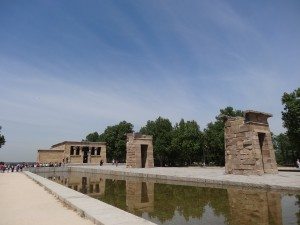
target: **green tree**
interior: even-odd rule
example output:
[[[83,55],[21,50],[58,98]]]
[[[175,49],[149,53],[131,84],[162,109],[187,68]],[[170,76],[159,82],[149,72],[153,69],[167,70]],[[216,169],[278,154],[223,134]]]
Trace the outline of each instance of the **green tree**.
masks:
[[[220,115],[225,115],[234,117],[239,116],[243,116],[243,112],[240,110],[235,110],[231,107],[229,106],[224,109],[220,109],[220,112],[218,116],[216,116],[216,121],[208,124],[206,129],[204,129],[204,133],[205,153],[205,161],[217,165],[221,165],[222,167],[225,163],[225,155],[224,134],[224,122],[220,117]]]
[[[276,156],[276,160],[278,164],[283,165],[290,165],[295,163],[293,154],[294,154],[293,150],[288,137],[285,133],[281,133],[278,135],[274,135],[273,138],[273,142]]]
[[[94,132],[92,133],[91,133],[87,135],[85,140],[88,141],[92,142],[96,142],[100,141],[100,139],[99,141],[100,137],[98,133],[99,132]]]
[[[203,154],[203,135],[201,131],[199,126],[196,121],[184,121],[182,118],[181,121],[175,125],[173,132],[172,139],[172,152],[174,155],[175,160],[174,160],[177,165],[190,165],[194,162],[200,162],[202,158]]]
[[[113,126],[108,126],[103,133],[99,135],[98,132],[94,132],[87,135],[85,140],[88,141],[95,142],[99,141],[104,142],[106,142],[107,150],[107,158],[109,162],[113,159],[117,159],[121,162],[125,162],[126,158],[126,134],[128,133],[132,133],[133,131],[133,126],[132,124],[125,121],[123,121],[118,124]]]
[[[1,134],[1,130],[2,128],[0,125],[0,149],[5,143],[5,139],[4,135]]]
[[[140,133],[145,134],[152,135],[153,137],[154,159],[155,164],[157,165],[164,166],[167,162],[168,164],[168,156],[170,155],[172,135],[171,133],[173,128],[171,123],[169,119],[165,119],[165,118],[160,117],[155,120],[156,121],[151,121],[149,120],[146,125],[140,129]]]
[[[283,125],[287,130],[287,132],[286,133],[290,141],[291,146],[293,154],[293,159],[294,163],[297,160],[295,159],[300,157],[300,88],[299,88],[290,93],[284,93],[281,100],[282,100],[282,104],[284,105],[284,111],[282,111],[282,115]]]
[[[218,120],[220,120],[219,116],[222,115],[230,116],[232,117],[243,116],[243,111],[239,110],[234,110],[233,107],[229,106],[224,109],[220,109],[220,114],[215,118]]]
[[[212,163],[218,165],[224,165],[225,163],[224,141],[224,123],[221,121],[217,120],[217,121],[209,123],[205,129],[204,130],[205,150],[205,162],[208,163]]]
[[[125,121],[123,121],[118,124],[113,126],[109,126],[105,129],[104,133],[99,136],[99,140],[101,141],[105,141],[107,145],[107,157],[110,162],[112,159],[116,159],[122,162],[125,162],[126,158],[126,134],[128,133],[132,133],[133,131],[133,126],[132,124]]]

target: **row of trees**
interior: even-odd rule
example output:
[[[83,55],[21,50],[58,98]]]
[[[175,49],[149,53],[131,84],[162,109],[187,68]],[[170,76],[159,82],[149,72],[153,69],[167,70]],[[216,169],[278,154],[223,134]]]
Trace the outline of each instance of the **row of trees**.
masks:
[[[173,125],[169,119],[160,117],[153,121],[148,121],[145,126],[140,129],[140,133],[152,135],[153,139],[154,155],[155,165],[166,166],[177,166],[190,165],[197,163],[209,162],[218,165],[224,165],[224,123],[217,115],[216,121],[208,124],[206,128],[202,131],[196,121],[186,121],[183,119]],[[130,133],[133,132],[133,124],[123,121],[118,124],[113,126],[108,126],[102,134],[96,132],[88,134],[85,140],[88,141],[105,141],[107,144],[107,156],[108,160],[117,159],[120,161],[125,161],[126,155],[126,133]],[[224,114],[230,116],[242,116],[242,111],[233,109],[232,107],[228,107],[220,110],[220,114]]]
[[[230,116],[242,116],[242,111],[233,109],[232,107],[228,107],[220,110],[220,113],[216,118],[216,121],[208,124],[206,128],[202,132],[196,121],[186,121],[182,119],[172,127],[172,125],[169,119],[165,119],[160,117],[154,121],[148,121],[146,125],[140,129],[140,133],[153,135],[154,151],[155,164],[161,166],[165,165],[174,166],[191,165],[195,163],[201,163],[208,162],[217,165],[224,165],[224,121],[218,117],[222,114]]]
[[[221,110],[217,116],[215,121],[210,123],[202,131],[196,121],[186,121],[183,119],[173,125],[169,119],[160,117],[153,121],[148,121],[145,126],[141,128],[139,132],[145,134],[153,135],[154,157],[155,165],[164,166],[179,166],[197,164],[205,162],[211,164],[223,166],[225,164],[224,141],[224,122],[218,115],[237,116],[243,116],[242,110],[236,110],[229,106]],[[283,126],[287,129],[287,133],[282,133],[278,135],[273,135],[273,140],[276,153],[277,162],[282,165],[291,165],[295,164],[296,159],[300,157],[300,88],[290,93],[284,93],[282,97],[282,103],[284,107],[282,114]],[[96,132],[87,134],[85,141],[105,141],[107,144],[107,156],[108,160],[117,159],[124,162],[126,158],[126,133],[133,133],[133,124],[123,121],[118,124],[113,126],[108,126],[102,134]]]

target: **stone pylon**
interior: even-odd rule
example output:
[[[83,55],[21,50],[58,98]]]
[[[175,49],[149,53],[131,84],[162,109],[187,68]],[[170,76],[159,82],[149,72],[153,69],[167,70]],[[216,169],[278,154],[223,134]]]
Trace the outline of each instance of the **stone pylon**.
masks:
[[[267,119],[272,116],[271,114],[249,110],[244,112],[244,117],[225,117],[225,173],[230,174],[241,174],[248,175],[252,174],[257,175],[261,175],[265,173],[269,173],[273,174],[278,172],[272,141],[269,125]]]
[[[137,168],[150,168],[154,167],[153,151],[152,136],[150,135],[144,135],[137,133],[129,133],[127,135],[126,152],[127,150],[126,159],[126,167]]]

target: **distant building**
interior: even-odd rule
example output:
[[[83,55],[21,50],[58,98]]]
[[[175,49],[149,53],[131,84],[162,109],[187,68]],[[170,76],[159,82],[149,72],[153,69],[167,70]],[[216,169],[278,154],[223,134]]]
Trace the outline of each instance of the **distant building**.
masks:
[[[65,141],[54,145],[49,149],[39,149],[38,151],[37,162],[40,163],[66,163],[66,164],[70,163],[83,164],[87,163],[94,164],[99,164],[102,159],[105,164],[106,162],[106,142],[88,142],[84,141],[80,142],[72,141]]]

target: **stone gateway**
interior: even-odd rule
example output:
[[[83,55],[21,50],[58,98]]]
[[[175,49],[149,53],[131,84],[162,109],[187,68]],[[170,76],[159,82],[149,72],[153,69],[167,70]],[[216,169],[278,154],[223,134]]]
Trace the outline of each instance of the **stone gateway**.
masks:
[[[153,151],[152,136],[150,135],[144,135],[137,133],[129,133],[127,135],[126,152],[127,150],[126,159],[126,167],[137,168],[150,168],[154,167]]]
[[[80,142],[70,141],[65,141],[54,145],[50,149],[42,150],[38,150],[38,154],[37,161],[39,163],[63,163],[67,164],[70,163],[83,164],[87,163],[92,164],[99,164],[102,159],[104,164],[106,161],[106,142],[88,142],[84,141]]]
[[[255,175],[261,175],[265,173],[272,174],[278,173],[278,171],[272,141],[269,125],[267,119],[272,116],[271,114],[249,110],[244,112],[244,117],[232,117],[224,116],[225,120],[225,173],[230,174]]]

